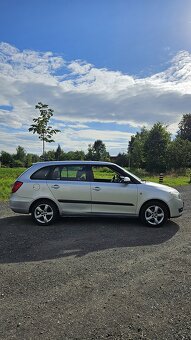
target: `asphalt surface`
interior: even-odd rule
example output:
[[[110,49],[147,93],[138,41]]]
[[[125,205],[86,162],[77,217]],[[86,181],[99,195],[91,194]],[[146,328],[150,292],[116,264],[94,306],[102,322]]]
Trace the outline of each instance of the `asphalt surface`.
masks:
[[[111,339],[184,340],[191,339],[191,186],[179,188],[183,195],[185,202],[185,209],[182,217],[170,221],[162,228],[151,228],[144,226],[136,219],[93,218],[63,218],[51,227],[43,227],[33,224],[29,216],[17,215],[11,212],[6,203],[0,203],[0,339],[33,339],[79,340],[86,339]]]

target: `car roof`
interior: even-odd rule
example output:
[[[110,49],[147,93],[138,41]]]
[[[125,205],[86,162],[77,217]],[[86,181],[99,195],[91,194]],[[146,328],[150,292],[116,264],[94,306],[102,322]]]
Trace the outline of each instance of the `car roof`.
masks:
[[[113,165],[115,164],[111,162],[99,161],[88,161],[80,160],[82,161],[78,160],[79,161],[73,160],[75,161],[70,160],[68,161],[45,161],[41,162],[33,163],[33,165],[48,165],[46,166],[50,165],[54,165],[71,164],[82,164],[86,165],[84,164],[97,165]]]

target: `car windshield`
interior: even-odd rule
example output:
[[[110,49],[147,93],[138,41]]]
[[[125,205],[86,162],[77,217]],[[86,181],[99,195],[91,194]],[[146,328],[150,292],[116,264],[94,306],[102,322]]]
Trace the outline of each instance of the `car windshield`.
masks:
[[[128,177],[129,175],[135,178],[137,181],[142,182],[142,178],[141,180],[140,178],[129,171],[127,171],[124,167],[123,169],[126,173]]]

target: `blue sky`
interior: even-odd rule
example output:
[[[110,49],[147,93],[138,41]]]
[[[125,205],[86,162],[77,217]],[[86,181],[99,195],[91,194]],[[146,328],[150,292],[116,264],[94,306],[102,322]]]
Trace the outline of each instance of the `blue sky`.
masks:
[[[47,149],[56,148],[58,143],[66,150],[82,149],[87,150],[88,144],[99,138],[103,140],[111,154],[126,150],[130,136],[144,126],[150,127],[155,121],[161,121],[169,125],[169,130],[174,134],[183,113],[190,112],[191,102],[191,45],[190,41],[191,21],[191,2],[187,0],[95,0],[62,0],[4,1],[0,0],[0,135],[0,149],[13,152],[18,144],[24,146],[27,152],[42,152],[37,136],[30,135],[27,130],[37,112],[33,109],[38,100],[47,103],[55,110],[53,124],[61,129],[62,133],[57,136],[55,144],[47,145]]]

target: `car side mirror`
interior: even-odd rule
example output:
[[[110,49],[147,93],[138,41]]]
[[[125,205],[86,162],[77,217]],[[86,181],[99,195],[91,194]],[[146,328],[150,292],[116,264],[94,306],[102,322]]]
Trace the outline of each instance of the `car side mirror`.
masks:
[[[131,182],[131,179],[128,177],[121,177],[121,182],[127,184]]]

